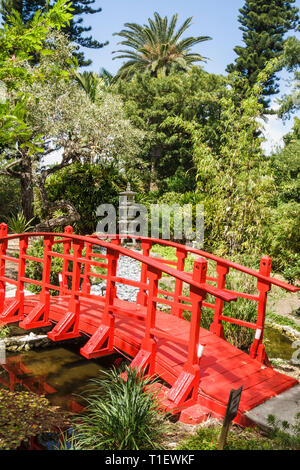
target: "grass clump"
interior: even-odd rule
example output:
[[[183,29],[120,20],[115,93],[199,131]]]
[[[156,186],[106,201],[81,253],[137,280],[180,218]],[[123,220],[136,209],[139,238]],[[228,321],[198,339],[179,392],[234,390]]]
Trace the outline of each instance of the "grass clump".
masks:
[[[102,376],[92,381],[95,388],[92,394],[85,398],[87,411],[79,419],[74,426],[75,444],[76,449],[93,450],[144,450],[161,448],[161,440],[166,428],[166,422],[157,399],[157,393],[153,387],[154,381],[148,378],[143,377],[139,371],[126,367],[127,380],[120,376],[117,370],[104,371]],[[144,391],[147,386],[147,393]]]
[[[249,428],[245,429],[235,425],[231,427],[224,450],[300,450],[300,412],[295,418],[296,424],[292,425],[284,421],[277,420],[273,415],[268,416],[268,422],[271,428],[268,434],[264,433],[258,429]],[[180,442],[176,450],[217,450],[218,446],[219,438],[221,431],[221,425],[214,425],[209,427],[200,427],[195,434]]]

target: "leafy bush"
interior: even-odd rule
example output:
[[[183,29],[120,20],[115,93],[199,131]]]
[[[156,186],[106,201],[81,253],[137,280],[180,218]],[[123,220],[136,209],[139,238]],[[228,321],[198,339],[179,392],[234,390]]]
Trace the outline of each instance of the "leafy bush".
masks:
[[[300,255],[297,253],[292,256],[289,264],[284,268],[282,273],[285,279],[292,284],[293,284],[298,280],[300,280]]]
[[[182,193],[171,191],[173,192],[167,192],[163,194],[157,191],[147,194],[141,194],[137,196],[137,202],[146,206],[148,210],[149,216],[149,225],[148,230],[149,236],[151,233],[151,210],[150,212],[151,205],[159,205],[157,206],[166,205],[171,206],[175,205],[179,205],[182,209],[183,214],[182,218],[184,221],[184,205],[192,205],[192,225],[194,232],[196,227],[196,205],[203,203],[203,196],[194,192],[188,192]],[[174,230],[174,212],[170,212],[170,239],[173,240],[175,239]],[[159,230],[159,237],[162,238],[162,217],[160,211],[159,220],[160,225]],[[186,242],[185,241],[184,232],[183,235],[182,240],[178,240],[182,243]],[[185,227],[182,223],[182,232]]]
[[[109,203],[117,207],[119,203],[118,199],[120,191],[126,189],[126,182],[119,172],[113,165],[107,166],[75,163],[70,166],[50,176],[47,181],[46,185],[49,201],[67,200],[74,204],[81,217],[81,219],[73,226],[79,234],[93,233],[96,229],[98,219],[96,212],[98,206],[104,203]],[[37,213],[41,212],[40,214],[41,218],[47,218],[47,214],[43,214],[37,206]]]
[[[11,213],[19,210],[20,202],[20,183],[12,178],[5,176],[0,175],[0,218],[1,222],[7,219]]]
[[[3,389],[0,389],[0,450],[9,450],[18,449],[22,443],[26,443],[31,437],[35,437],[42,433],[50,432],[55,429],[64,428],[69,424],[67,415],[55,407],[50,406],[49,401],[44,397],[40,397],[30,392],[14,392]]]
[[[275,446],[272,441],[262,436],[257,431],[250,429],[243,430],[234,426],[230,432],[224,450],[273,450]],[[177,450],[217,450],[221,430],[221,426],[212,426],[210,427],[200,427],[195,434],[182,441],[177,448]]]
[[[142,376],[137,370],[126,367],[127,380],[120,376],[116,369],[103,372],[101,377],[92,381],[97,389],[85,399],[87,404],[86,411],[77,422],[74,429],[76,448],[100,450],[127,450],[156,449],[160,447],[160,443],[165,427],[163,416],[156,397],[156,392],[152,389],[153,381]],[[145,387],[149,387],[146,394]]]

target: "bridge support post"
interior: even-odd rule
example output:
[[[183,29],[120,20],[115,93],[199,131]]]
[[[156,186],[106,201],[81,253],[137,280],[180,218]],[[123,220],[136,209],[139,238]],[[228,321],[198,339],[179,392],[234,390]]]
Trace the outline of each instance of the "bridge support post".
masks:
[[[49,338],[54,341],[59,341],[67,339],[75,338],[80,336],[79,329],[79,322],[80,306],[79,295],[81,275],[81,262],[77,259],[81,257],[83,248],[83,242],[79,240],[73,240],[73,248],[74,252],[73,259],[72,286],[71,296],[69,301],[68,312],[56,325],[48,335]]]
[[[201,314],[202,304],[206,296],[206,292],[198,289],[191,286],[191,291],[190,295],[192,302],[192,307],[190,329],[188,348],[188,358],[183,370],[174,384],[167,396],[166,406],[167,410],[174,410],[194,404],[197,400],[200,378],[200,361],[204,346],[200,344],[200,336]],[[193,279],[200,283],[206,283],[207,264],[207,260],[203,258],[199,258],[194,262]]]
[[[146,316],[145,335],[141,345],[141,349],[140,350],[130,365],[132,369],[136,368],[150,377],[151,377],[155,374],[156,342],[153,333],[150,331],[155,328],[156,318],[156,312],[158,288],[158,283],[161,276],[161,271],[148,265],[148,271],[147,276],[149,280],[149,288],[147,310]]]
[[[112,249],[107,248],[108,262],[107,280],[106,289],[106,293],[104,310],[100,327],[96,331],[86,344],[81,348],[80,353],[88,359],[99,357],[111,354],[114,352],[113,345],[114,347],[114,333],[115,321],[112,309],[114,305],[114,301],[117,296],[117,290],[114,279],[117,272],[117,265],[119,254]],[[120,238],[112,241],[113,244],[120,245]]]
[[[219,298],[216,298],[215,303],[214,320],[210,327],[210,331],[214,333],[218,336],[224,339],[224,335],[222,322],[220,318],[222,314],[224,301]],[[217,287],[224,290],[226,282],[226,277],[229,271],[229,267],[219,262],[218,261],[216,269],[218,276]]]
[[[26,317],[24,320],[19,323],[20,328],[28,329],[32,329],[42,327],[50,326],[52,324],[49,320],[50,298],[50,294],[48,284],[50,284],[51,266],[51,252],[54,241],[54,236],[45,236],[44,241],[44,251],[43,266],[42,289],[40,295],[40,301]]]
[[[264,330],[267,299],[268,292],[271,290],[271,282],[258,280],[257,284],[257,288],[259,292],[258,310],[257,319],[256,329],[254,341],[250,349],[250,357],[256,359],[260,362],[265,364],[269,366],[271,365],[268,359],[263,342],[263,338]],[[272,260],[269,256],[265,256],[261,258],[260,264],[259,273],[267,277],[269,277],[271,273]]]
[[[7,240],[3,240],[7,237],[7,226],[5,223],[1,223],[0,226],[0,277],[4,277],[5,275],[5,259],[3,259],[3,255],[5,257],[8,245],[8,244]],[[3,313],[5,300],[5,292],[6,286],[5,282],[0,280],[0,315]]]

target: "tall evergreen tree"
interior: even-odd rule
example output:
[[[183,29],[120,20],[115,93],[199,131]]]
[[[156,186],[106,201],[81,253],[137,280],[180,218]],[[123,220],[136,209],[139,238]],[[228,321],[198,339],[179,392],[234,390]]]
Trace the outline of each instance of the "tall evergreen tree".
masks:
[[[64,31],[68,36],[70,40],[76,43],[80,46],[88,48],[98,49],[108,44],[108,42],[102,43],[92,38],[92,36],[84,37],[83,33],[91,31],[91,27],[82,26],[83,20],[82,14],[95,14],[101,12],[101,8],[96,9],[92,7],[96,0],[72,0],[72,12],[74,19],[70,21],[70,25],[65,28]],[[0,0],[1,12],[5,21],[13,9],[17,10],[20,14],[24,22],[29,21],[37,10],[46,7],[47,0]],[[90,65],[91,61],[85,59],[84,53],[82,51],[78,51],[76,55],[81,66],[85,66]],[[54,1],[50,1],[50,5],[54,3]]]
[[[234,50],[237,55],[235,62],[227,67],[227,72],[232,72],[236,71],[246,78],[251,87],[256,83],[258,75],[264,68],[267,62],[283,53],[284,43],[284,37],[287,32],[297,27],[299,23],[298,10],[294,5],[295,0],[245,0],[244,6],[239,10],[240,14],[238,18],[243,35],[244,46],[237,46]],[[270,99],[267,98],[274,94],[278,93],[278,79],[275,72],[264,85],[263,95],[268,99],[264,99],[264,105],[267,109]]]

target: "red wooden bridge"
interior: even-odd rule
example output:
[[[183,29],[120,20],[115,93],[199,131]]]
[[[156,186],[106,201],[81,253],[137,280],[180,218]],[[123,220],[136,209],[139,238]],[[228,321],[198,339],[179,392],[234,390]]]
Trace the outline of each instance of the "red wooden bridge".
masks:
[[[199,423],[209,415],[220,417],[224,416],[230,389],[244,386],[236,422],[247,424],[246,412],[273,396],[281,393],[297,384],[296,380],[272,370],[263,343],[267,295],[273,285],[294,293],[297,288],[270,276],[271,270],[271,259],[267,256],[261,258],[259,272],[205,252],[168,241],[140,237],[142,253],[123,247],[119,236],[110,236],[106,240],[93,236],[81,236],[73,234],[72,227],[66,227],[64,234],[50,233],[28,233],[17,235],[7,235],[7,225],[0,224],[0,322],[6,324],[18,322],[20,327],[26,330],[49,326],[53,327],[48,335],[51,340],[59,341],[86,335],[88,341],[81,349],[81,354],[88,359],[109,355],[116,351],[132,357],[131,367],[140,369],[150,376],[158,375],[164,384],[160,391],[160,399],[165,409],[180,414],[180,420],[187,423]],[[248,354],[231,345],[224,337],[223,326],[227,322],[255,331],[253,343]],[[240,297],[257,303],[257,317],[255,323],[227,316],[223,312],[224,303],[236,301]],[[226,289],[226,279],[230,270],[236,270],[256,282],[257,295]],[[141,267],[139,281],[118,277],[117,268],[120,256],[128,257],[139,262]],[[151,247],[156,244],[173,247],[176,252],[177,261],[155,258],[151,253]],[[118,297],[118,283],[138,288],[136,303],[122,300]],[[43,257],[39,258],[27,254],[29,239],[43,239]],[[29,278],[26,269],[28,262],[42,265],[42,278],[38,280]],[[91,285],[94,279],[106,281],[106,292],[104,296],[91,294]],[[203,307],[213,310],[213,318],[209,330],[201,327],[201,316]],[[19,257],[15,258],[6,254],[9,240],[19,239]],[[53,264],[59,260],[62,266],[59,282],[53,281]],[[16,263],[18,274],[15,280],[5,272],[8,263]],[[39,295],[25,295],[24,291],[27,284],[40,287]],[[15,298],[6,298],[6,283],[16,286]],[[192,273],[185,271],[186,257],[194,257]],[[214,267],[216,275],[208,277],[207,270],[208,263]],[[173,287],[166,291],[165,283]]]

